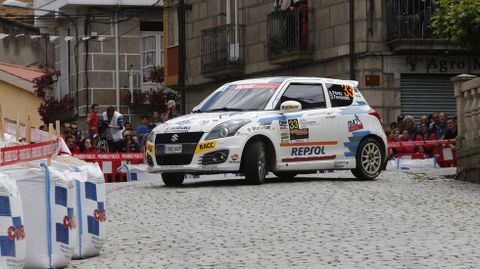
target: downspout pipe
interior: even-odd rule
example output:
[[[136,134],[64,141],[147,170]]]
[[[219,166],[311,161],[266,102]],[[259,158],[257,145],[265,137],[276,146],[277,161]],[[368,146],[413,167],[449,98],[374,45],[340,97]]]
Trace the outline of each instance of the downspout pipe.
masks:
[[[178,17],[179,33],[179,82],[178,84],[180,89],[181,95],[181,113],[184,114],[186,113],[185,86],[186,74],[186,38],[185,33],[186,29],[185,14],[185,10],[192,6],[186,6],[184,0],[180,0],[178,10],[178,14],[177,19]]]
[[[114,26],[115,36],[115,81],[116,101],[116,109],[120,114],[120,73],[119,69],[120,67],[119,46],[119,29],[118,8],[115,12],[115,16],[114,20],[115,28]]]
[[[355,35],[355,20],[354,11],[355,9],[354,4],[354,0],[349,0],[350,23],[349,28],[350,26],[350,32],[349,57],[349,62],[350,78],[351,80],[355,80],[355,59],[356,61],[355,54],[355,39],[354,41]]]

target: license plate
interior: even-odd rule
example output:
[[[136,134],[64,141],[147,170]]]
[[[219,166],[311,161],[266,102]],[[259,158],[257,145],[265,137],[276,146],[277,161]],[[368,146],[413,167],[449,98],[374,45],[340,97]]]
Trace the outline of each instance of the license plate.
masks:
[[[180,144],[173,144],[171,145],[164,145],[163,148],[163,153],[166,154],[178,154],[182,153],[182,145]]]

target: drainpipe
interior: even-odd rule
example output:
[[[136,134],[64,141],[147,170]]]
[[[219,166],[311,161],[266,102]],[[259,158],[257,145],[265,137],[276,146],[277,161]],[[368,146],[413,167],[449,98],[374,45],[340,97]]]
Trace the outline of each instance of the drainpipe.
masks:
[[[355,26],[354,5],[354,0],[349,0],[350,4],[349,3],[350,23],[350,39],[349,50],[350,70],[350,78],[351,80],[355,80],[355,39],[354,41],[355,33]]]
[[[119,28],[118,21],[119,23],[118,16],[118,10],[116,10],[115,13],[115,17],[114,21],[115,25],[114,29],[115,33],[115,79],[116,99],[116,109],[120,114],[120,80],[119,76],[120,74],[119,70],[120,66],[119,51]]]
[[[177,10],[178,14],[177,15],[179,27],[179,82],[179,86],[181,94],[181,113],[184,114],[186,113],[185,87],[186,59],[186,46],[185,41],[186,43],[185,30],[186,29],[185,22],[185,12],[186,8],[184,0],[180,0],[179,6]]]

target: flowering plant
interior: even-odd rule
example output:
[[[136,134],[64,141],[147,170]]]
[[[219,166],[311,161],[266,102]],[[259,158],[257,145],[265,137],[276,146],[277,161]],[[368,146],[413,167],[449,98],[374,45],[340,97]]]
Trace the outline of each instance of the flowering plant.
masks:
[[[38,110],[40,116],[45,123],[52,122],[56,114],[59,115],[66,112],[71,112],[73,108],[75,99],[66,94],[60,101],[57,100],[53,97],[44,97],[41,102],[40,106]]]
[[[167,102],[170,100],[174,100],[178,105],[178,103],[180,99],[179,95],[175,92],[157,89],[150,89],[149,96],[148,94],[149,101],[156,110],[162,111],[166,110]]]
[[[149,81],[151,81],[157,83],[163,83],[164,81],[164,67],[162,66],[154,65],[151,70],[150,72]]]
[[[34,79],[33,80],[33,86],[35,95],[39,97],[44,98],[46,94],[45,90],[48,89],[52,89],[51,85],[55,83],[56,79],[54,79],[60,75],[60,71],[53,71],[48,73]]]

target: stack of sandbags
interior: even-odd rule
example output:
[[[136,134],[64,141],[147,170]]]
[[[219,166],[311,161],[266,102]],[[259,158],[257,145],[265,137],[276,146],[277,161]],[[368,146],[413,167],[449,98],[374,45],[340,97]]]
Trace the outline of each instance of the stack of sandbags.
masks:
[[[18,165],[3,168],[0,173],[7,174],[11,177],[16,180],[19,191],[22,197],[22,203],[24,214],[24,225],[26,233],[26,241],[27,245],[26,249],[25,268],[60,268],[65,267],[70,263],[76,242],[77,242],[76,223],[73,206],[74,204],[74,184],[71,178],[65,173],[54,168],[50,168],[45,164],[29,163]]]
[[[85,258],[98,255],[106,239],[106,225],[105,202],[106,197],[104,175],[98,164],[89,163],[69,156],[59,156],[52,161],[52,166],[58,169],[66,169],[72,172],[79,171],[82,178],[76,180],[76,205],[75,207],[78,211],[78,241],[75,247],[74,258]]]
[[[23,214],[21,197],[18,191],[15,180],[6,174],[0,174],[0,268],[23,268],[25,260],[25,253],[26,249],[25,240],[24,218]]]

